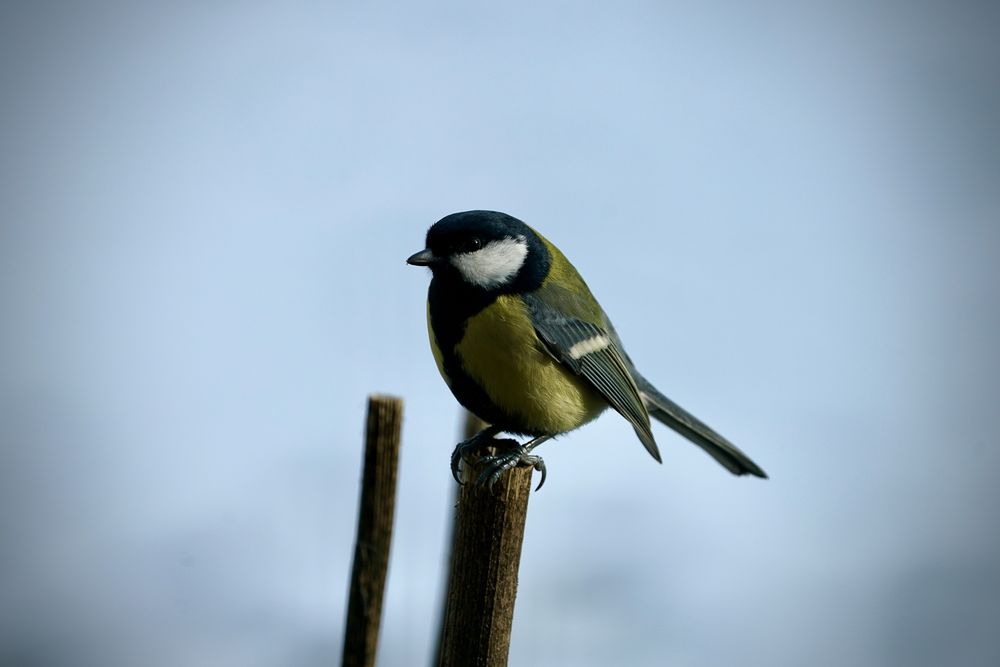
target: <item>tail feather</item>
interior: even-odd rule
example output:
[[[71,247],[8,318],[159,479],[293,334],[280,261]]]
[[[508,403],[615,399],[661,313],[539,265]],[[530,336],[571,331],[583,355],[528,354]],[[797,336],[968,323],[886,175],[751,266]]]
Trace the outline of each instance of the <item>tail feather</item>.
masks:
[[[649,415],[654,417],[699,446],[717,461],[735,475],[753,475],[767,479],[767,474],[744,453],[729,441],[658,391],[652,384],[636,372],[632,372]]]

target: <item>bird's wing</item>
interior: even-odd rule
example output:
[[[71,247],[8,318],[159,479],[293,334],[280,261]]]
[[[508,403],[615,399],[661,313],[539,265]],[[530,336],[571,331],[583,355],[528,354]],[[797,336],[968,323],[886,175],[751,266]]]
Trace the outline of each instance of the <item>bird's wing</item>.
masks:
[[[649,416],[614,331],[603,325],[606,319],[592,298],[584,300],[568,291],[552,286],[547,286],[524,296],[537,334],[552,356],[594,387],[612,407],[630,422],[643,445],[658,462],[661,458],[650,427]]]

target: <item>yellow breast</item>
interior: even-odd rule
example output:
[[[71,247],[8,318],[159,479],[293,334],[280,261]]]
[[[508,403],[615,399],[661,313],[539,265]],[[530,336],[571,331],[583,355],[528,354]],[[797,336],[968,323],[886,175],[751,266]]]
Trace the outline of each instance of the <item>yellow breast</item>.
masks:
[[[515,296],[499,296],[496,302],[468,320],[464,336],[455,349],[462,367],[484,390],[493,403],[525,431],[544,433],[557,433],[572,430],[596,418],[608,405],[603,398],[585,382],[549,355],[536,335],[523,300]]]

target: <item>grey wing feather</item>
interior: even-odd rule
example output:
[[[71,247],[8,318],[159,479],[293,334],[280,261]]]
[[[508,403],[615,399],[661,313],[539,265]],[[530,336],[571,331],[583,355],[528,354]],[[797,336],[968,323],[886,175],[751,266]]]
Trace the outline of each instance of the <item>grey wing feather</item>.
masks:
[[[540,299],[528,296],[525,300],[531,312],[536,331],[554,357],[590,383],[612,407],[630,422],[640,440],[649,453],[658,461],[662,460],[650,427],[649,417],[638,386],[630,371],[630,364],[625,358],[614,333],[600,326],[561,314]],[[574,346],[603,338],[608,341],[604,346],[586,353],[573,354]]]

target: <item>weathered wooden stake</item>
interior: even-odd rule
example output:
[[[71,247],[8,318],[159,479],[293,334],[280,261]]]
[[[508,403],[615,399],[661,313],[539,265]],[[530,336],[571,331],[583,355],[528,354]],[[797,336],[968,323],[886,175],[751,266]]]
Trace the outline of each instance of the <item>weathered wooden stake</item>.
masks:
[[[492,492],[479,488],[468,482],[459,491],[444,625],[439,662],[442,667],[504,667],[507,663],[521,551],[528,500],[531,490],[532,468],[515,468],[505,473]],[[466,479],[475,480],[481,467],[477,464],[468,465]]]
[[[365,451],[356,541],[349,595],[342,663],[343,667],[371,667],[375,664],[383,596],[388,564],[392,533],[403,404],[401,399],[389,396],[370,395],[368,405]]]

